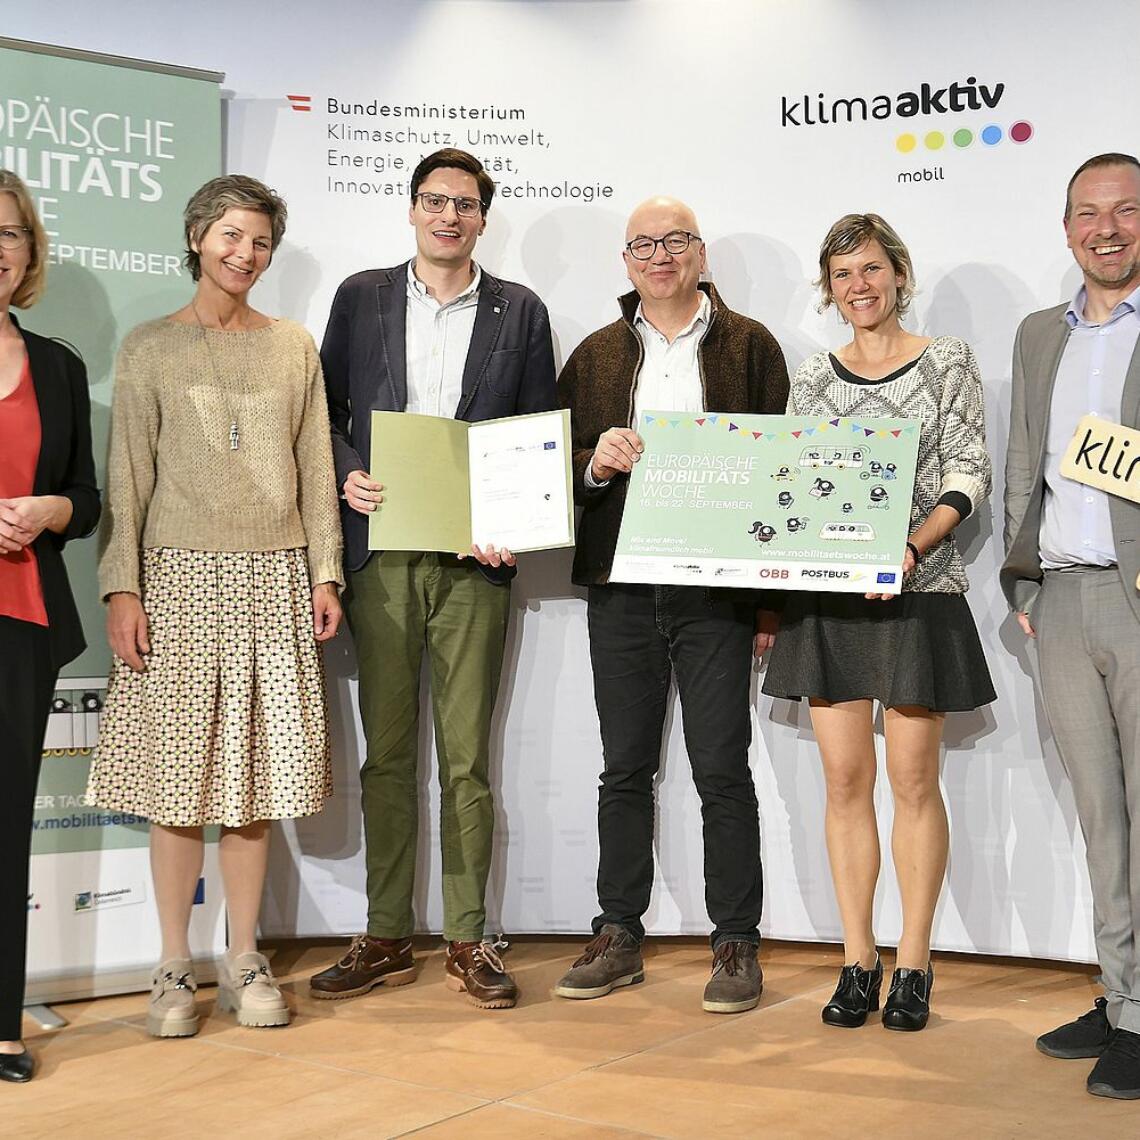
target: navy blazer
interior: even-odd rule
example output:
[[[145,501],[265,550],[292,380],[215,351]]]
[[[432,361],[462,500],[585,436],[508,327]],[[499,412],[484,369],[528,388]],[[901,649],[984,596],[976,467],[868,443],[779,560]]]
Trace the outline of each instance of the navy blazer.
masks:
[[[408,262],[392,268],[360,272],[343,282],[335,296],[320,353],[327,391],[337,485],[339,490],[352,470],[370,470],[371,411],[405,411],[407,403],[406,320]],[[495,278],[483,270],[474,327],[463,374],[461,395],[454,418],[471,422],[551,410],[557,406],[552,339],[547,311],[541,300],[527,287]],[[367,518],[350,508],[341,497],[346,570],[359,570],[369,559]],[[504,574],[483,568],[488,577],[500,582],[514,576],[514,567]]]
[[[37,559],[49,627],[49,643],[54,667],[58,669],[78,656],[86,646],[78,613],[69,584],[61,551],[68,540],[93,534],[102,509],[92,453],[88,383],[84,364],[72,350],[61,343],[24,330],[17,325],[25,344],[41,425],[41,442],[32,491],[33,495],[58,495],[71,499],[73,512],[65,532],[60,536],[45,529],[32,545]]]

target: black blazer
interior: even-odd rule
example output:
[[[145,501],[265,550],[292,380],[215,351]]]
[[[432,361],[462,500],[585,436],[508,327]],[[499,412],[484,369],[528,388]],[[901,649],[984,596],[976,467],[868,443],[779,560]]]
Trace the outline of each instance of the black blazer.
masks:
[[[369,470],[371,411],[405,411],[407,402],[406,318],[408,262],[393,268],[360,272],[343,282],[335,296],[320,353],[327,391],[338,492],[352,470]],[[552,339],[547,311],[541,300],[527,287],[495,278],[483,270],[475,322],[462,380],[462,393],[454,418],[471,422],[551,410],[557,406]],[[368,561],[367,519],[340,501],[347,570],[359,570]],[[500,581],[514,576],[514,567],[499,573],[483,566],[486,577]]]
[[[84,364],[72,350],[57,342],[17,327],[25,343],[41,424],[41,443],[32,492],[36,495],[60,495],[72,500],[73,514],[64,534],[58,535],[46,530],[32,543],[39,569],[49,627],[49,640],[53,664],[58,669],[80,655],[86,644],[61,554],[67,540],[93,534],[102,509],[92,453],[88,383]]]

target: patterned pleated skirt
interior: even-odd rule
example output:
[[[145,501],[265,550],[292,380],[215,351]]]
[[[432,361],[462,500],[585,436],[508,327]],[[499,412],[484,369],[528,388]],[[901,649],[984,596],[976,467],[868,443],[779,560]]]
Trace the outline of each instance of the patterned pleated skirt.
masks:
[[[868,600],[859,594],[794,592],[788,596],[762,688],[767,695],[795,699],[814,697],[833,702],[875,698],[886,707],[916,706],[940,712],[973,710],[996,699],[986,659],[969,606],[963,593],[904,592],[890,601]]]
[[[157,824],[174,827],[217,824],[236,828],[260,820],[294,818],[317,813],[332,790],[323,664],[312,626],[311,593],[304,549],[263,552],[209,552],[159,548],[144,550],[142,591],[151,647],[144,672],[136,673],[115,657],[87,795],[101,807],[142,815]]]

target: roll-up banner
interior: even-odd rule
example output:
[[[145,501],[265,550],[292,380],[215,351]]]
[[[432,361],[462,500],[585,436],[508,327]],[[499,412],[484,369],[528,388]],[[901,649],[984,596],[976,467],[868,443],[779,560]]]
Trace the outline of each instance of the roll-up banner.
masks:
[[[90,383],[94,446],[102,484],[115,351],[131,326],[184,305],[192,285],[182,262],[181,212],[192,191],[221,170],[221,74],[0,38],[0,166],[14,171],[28,184],[48,233],[50,248],[46,295],[20,318],[26,328],[70,343],[85,361]],[[73,998],[143,987],[161,948],[151,895],[145,820],[99,809],[85,800],[87,773],[110,666],[95,573],[96,543],[90,540],[68,544],[67,565],[88,640],[88,650],[63,670],[49,722],[34,821],[29,898],[29,1002]],[[224,930],[215,845],[209,845],[190,932],[195,955],[211,955],[223,945]]]

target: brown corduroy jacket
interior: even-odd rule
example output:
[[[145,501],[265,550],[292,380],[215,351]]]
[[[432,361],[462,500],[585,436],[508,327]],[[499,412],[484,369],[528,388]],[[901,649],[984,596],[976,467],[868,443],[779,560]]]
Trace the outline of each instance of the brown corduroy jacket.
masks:
[[[624,507],[628,476],[618,474],[605,487],[590,489],[583,478],[601,433],[612,427],[632,425],[634,395],[644,355],[642,341],[632,322],[640,299],[634,290],[619,299],[622,318],[590,335],[576,348],[562,370],[557,382],[560,406],[572,409],[573,477],[576,501],[582,506],[572,576],[578,585],[607,584]],[[698,286],[710,296],[710,321],[697,350],[705,411],[715,413],[785,414],[790,381],[779,343],[763,325],[728,308],[710,283]]]

